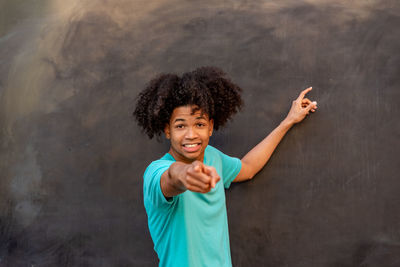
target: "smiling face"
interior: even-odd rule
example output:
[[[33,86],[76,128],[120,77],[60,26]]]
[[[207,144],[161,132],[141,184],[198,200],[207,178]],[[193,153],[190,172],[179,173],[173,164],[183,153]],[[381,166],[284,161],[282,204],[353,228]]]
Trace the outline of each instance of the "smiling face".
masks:
[[[169,124],[167,124],[164,130],[167,139],[169,139],[171,144],[169,152],[174,158],[177,161],[188,163],[190,163],[196,160],[203,161],[205,149],[209,143],[209,139],[213,131],[213,120],[209,119],[207,114],[202,114],[201,110],[196,110],[197,106],[190,106],[188,105],[175,108],[171,116]]]

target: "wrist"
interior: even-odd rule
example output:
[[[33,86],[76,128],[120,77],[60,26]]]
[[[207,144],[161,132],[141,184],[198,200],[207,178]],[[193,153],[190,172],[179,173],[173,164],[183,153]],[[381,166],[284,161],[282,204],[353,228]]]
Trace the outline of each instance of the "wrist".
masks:
[[[173,187],[182,191],[186,190],[186,188],[184,185],[184,180],[186,176],[187,170],[187,164],[186,164],[179,162],[174,162],[169,169],[169,174],[170,182]]]
[[[295,123],[294,120],[291,119],[287,117],[280,123],[280,127],[281,126],[285,128],[289,128],[288,129],[292,127]]]

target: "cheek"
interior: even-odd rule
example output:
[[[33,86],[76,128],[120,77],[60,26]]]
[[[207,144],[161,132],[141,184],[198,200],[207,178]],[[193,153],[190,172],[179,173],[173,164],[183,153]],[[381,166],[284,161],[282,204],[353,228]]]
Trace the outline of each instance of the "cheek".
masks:
[[[207,131],[209,130],[203,132],[205,133],[202,134],[203,138],[203,140],[208,141],[209,141],[209,140],[211,136],[211,131]]]
[[[182,133],[178,132],[174,131],[176,132],[171,132],[170,135],[170,141],[176,143],[180,142],[182,138]]]

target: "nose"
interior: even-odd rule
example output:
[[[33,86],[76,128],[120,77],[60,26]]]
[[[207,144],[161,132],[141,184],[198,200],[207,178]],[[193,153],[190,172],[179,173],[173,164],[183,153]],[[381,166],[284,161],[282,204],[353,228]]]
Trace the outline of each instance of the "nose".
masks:
[[[194,138],[198,137],[197,131],[192,127],[188,127],[186,132],[185,137],[188,139],[196,139]]]

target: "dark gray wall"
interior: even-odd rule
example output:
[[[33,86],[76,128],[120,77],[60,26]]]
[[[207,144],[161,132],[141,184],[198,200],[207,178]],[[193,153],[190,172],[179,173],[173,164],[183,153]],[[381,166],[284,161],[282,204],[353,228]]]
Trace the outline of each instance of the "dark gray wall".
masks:
[[[157,260],[149,234],[142,198],[142,173],[149,162],[163,155],[169,149],[166,141],[147,140],[131,118],[135,97],[149,79],[161,72],[184,72],[206,64],[222,67],[244,90],[245,108],[226,128],[215,135],[211,143],[228,154],[241,157],[284,119],[292,101],[303,88],[314,86],[309,98],[318,101],[318,111],[288,133],[265,168],[250,182],[233,185],[227,194],[232,255],[234,266],[345,266],[400,266],[400,161],[399,157],[400,117],[400,5],[398,1],[336,1],[332,0],[296,1],[186,1],[182,0],[148,1],[119,1],[3,0],[0,7],[0,266],[156,266]]]

